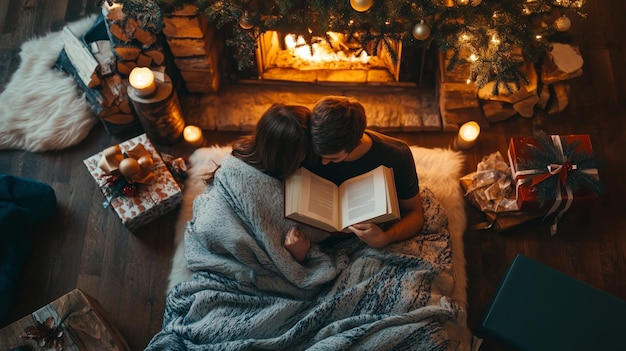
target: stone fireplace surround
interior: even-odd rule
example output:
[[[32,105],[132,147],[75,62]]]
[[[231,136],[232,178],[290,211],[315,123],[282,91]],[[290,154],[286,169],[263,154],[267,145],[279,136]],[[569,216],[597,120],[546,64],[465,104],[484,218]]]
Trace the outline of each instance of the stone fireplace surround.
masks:
[[[343,95],[356,98],[364,105],[367,115],[369,128],[381,131],[439,131],[451,128],[455,130],[457,126],[443,126],[433,89],[389,86],[361,87],[341,84],[331,85],[265,82],[239,82],[232,84],[222,84],[218,92],[205,94],[179,92],[183,112],[187,124],[197,125],[206,130],[231,131],[252,131],[261,115],[274,103],[279,102],[301,104],[311,108],[322,97],[328,95]]]

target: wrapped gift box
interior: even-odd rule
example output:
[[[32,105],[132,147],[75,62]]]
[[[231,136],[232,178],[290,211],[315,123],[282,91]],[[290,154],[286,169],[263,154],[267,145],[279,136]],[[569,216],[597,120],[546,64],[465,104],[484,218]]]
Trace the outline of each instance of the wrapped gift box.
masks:
[[[512,176],[515,182],[517,203],[519,210],[540,212],[545,213],[567,210],[567,206],[576,206],[588,204],[599,196],[594,189],[582,187],[568,198],[566,187],[559,185],[557,199],[547,199],[542,207],[539,193],[533,185],[533,181],[538,181],[537,177],[560,176],[556,173],[550,175],[548,168],[538,169],[526,168],[523,161],[531,159],[529,148],[540,148],[540,143],[536,137],[513,137],[510,141],[508,153]],[[594,155],[589,135],[581,134],[579,135],[571,135],[549,136],[554,142],[569,145],[577,144],[575,148],[575,153]],[[579,168],[568,172],[585,172],[599,181],[597,169],[593,168]]]
[[[103,152],[91,156],[83,161],[107,200],[104,204],[113,208],[125,226],[132,231],[177,207],[182,202],[182,190],[168,169],[165,163],[145,134],[143,134],[119,144],[120,150],[125,153],[141,144],[152,157],[154,163],[151,169],[154,178],[152,183],[137,183],[137,192],[131,195],[118,194],[110,190],[111,178],[116,176],[109,174],[99,167],[99,163],[102,158]]]
[[[476,229],[493,229],[498,232],[502,232],[521,224],[541,216],[541,214],[531,212],[519,211],[515,197],[514,187],[509,166],[499,151],[483,157],[483,158],[477,165],[477,170],[460,178],[461,185],[465,192],[465,197],[476,207],[482,211],[487,219],[487,222],[476,225]]]
[[[50,346],[54,343],[63,342],[63,350],[124,351],[130,351],[131,349],[118,329],[107,318],[106,313],[97,300],[77,288],[56,300],[0,330],[0,350],[49,350],[45,347],[39,348],[41,342],[48,342]],[[41,324],[53,329],[58,328],[59,332],[47,334],[45,338],[38,333],[39,338],[32,338],[36,335],[28,332]],[[47,320],[52,323],[46,325]]]

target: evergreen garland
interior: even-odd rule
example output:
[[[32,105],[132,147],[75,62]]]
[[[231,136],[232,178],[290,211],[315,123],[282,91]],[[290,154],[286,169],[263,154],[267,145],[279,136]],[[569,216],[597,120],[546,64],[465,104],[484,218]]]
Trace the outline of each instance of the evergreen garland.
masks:
[[[328,31],[346,33],[350,39],[360,42],[363,48],[369,48],[368,55],[376,54],[380,48],[389,52],[392,59],[397,60],[398,54],[388,42],[395,39],[406,45],[435,45],[441,50],[452,50],[455,58],[447,69],[453,70],[457,65],[467,63],[471,65],[472,78],[480,89],[488,82],[495,81],[494,93],[498,93],[501,86],[511,93],[510,83],[518,84],[526,79],[521,70],[524,61],[537,63],[558,31],[550,24],[562,14],[573,14],[584,17],[584,7],[586,0],[482,0],[475,6],[468,4],[462,5],[456,0],[454,7],[444,5],[450,0],[374,0],[373,6],[365,12],[357,12],[351,6],[349,0],[330,1],[326,0],[155,0],[166,14],[187,4],[196,5],[218,28],[231,27],[227,43],[233,50],[241,70],[253,65],[257,38],[263,32],[273,30],[300,35],[310,44],[314,36],[324,38]],[[413,26],[423,20],[431,27],[431,35],[423,43],[412,36]],[[246,12],[254,28],[246,30],[240,27],[239,22]],[[469,61],[466,54],[474,54],[478,59]],[[464,35],[472,39],[464,43],[460,40]],[[125,0],[132,2],[148,2],[149,0]],[[498,45],[492,45],[492,41],[497,41]]]
[[[538,143],[538,146],[530,145],[525,145],[523,152],[529,156],[527,159],[518,159],[519,165],[519,169],[525,170],[532,169],[538,169],[545,170],[551,164],[563,165],[569,162],[572,165],[576,165],[577,170],[569,170],[567,174],[566,185],[575,193],[584,188],[592,190],[596,194],[603,192],[603,185],[598,179],[589,174],[582,172],[582,170],[598,168],[598,164],[593,153],[581,152],[576,151],[581,142],[577,141],[567,142],[564,138],[560,138],[563,152],[553,143],[552,138],[543,132],[535,132],[534,136]],[[538,183],[534,186],[539,195],[540,206],[543,207],[547,201],[556,199],[557,193],[562,189],[559,175],[554,175]]]
[[[128,15],[122,22],[122,26],[123,28],[129,19],[134,18],[139,24],[141,29],[156,35],[160,34],[163,28],[163,20],[162,16],[164,12],[159,3],[155,0],[106,0],[108,4],[117,3],[122,5],[125,13]]]

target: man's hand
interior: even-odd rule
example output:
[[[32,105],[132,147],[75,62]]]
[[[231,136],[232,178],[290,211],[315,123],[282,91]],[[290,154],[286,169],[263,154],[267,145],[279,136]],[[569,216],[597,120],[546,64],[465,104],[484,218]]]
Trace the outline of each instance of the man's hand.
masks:
[[[400,207],[402,215],[401,219],[392,223],[385,233],[380,227],[373,223],[358,223],[347,228],[369,246],[375,248],[381,248],[393,243],[405,240],[417,235],[422,228],[424,223],[422,204],[419,193],[412,198],[408,199],[400,200]]]
[[[384,233],[380,227],[373,223],[359,223],[348,227],[348,229],[369,246],[375,248],[381,248],[386,246],[390,244],[389,237]]]
[[[298,228],[294,226],[288,232],[285,239],[284,243],[285,247],[298,262],[301,262],[305,260],[310,246],[310,241],[308,237],[302,234]]]

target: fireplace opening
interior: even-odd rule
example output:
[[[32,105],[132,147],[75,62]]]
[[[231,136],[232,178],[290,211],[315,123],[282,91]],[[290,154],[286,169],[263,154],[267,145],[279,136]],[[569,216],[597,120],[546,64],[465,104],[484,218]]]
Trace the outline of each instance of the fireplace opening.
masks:
[[[266,31],[258,39],[257,62],[260,79],[269,80],[282,80],[306,82],[332,82],[374,84],[397,82],[399,77],[399,60],[393,60],[391,54],[379,44],[375,51],[379,55],[371,55],[375,48],[365,48],[359,43],[354,40],[348,40],[348,36],[344,34],[333,32],[326,33],[326,37],[312,37],[308,45],[303,37],[292,34],[284,34],[274,31]],[[403,46],[397,41],[391,41],[391,48],[400,57]]]
[[[312,37],[308,44],[302,37],[292,34],[273,31],[266,31],[260,35],[257,42],[256,59],[252,66],[242,70],[236,69],[236,63],[231,60],[229,64],[229,71],[238,79],[281,82],[293,82],[323,84],[330,84],[404,86],[416,86],[434,89],[437,54],[433,48],[422,45],[404,45],[399,41],[388,40],[395,58],[381,41],[375,49],[372,43],[366,47],[361,46],[360,42],[354,38],[350,40],[345,33],[328,32],[325,37]]]

